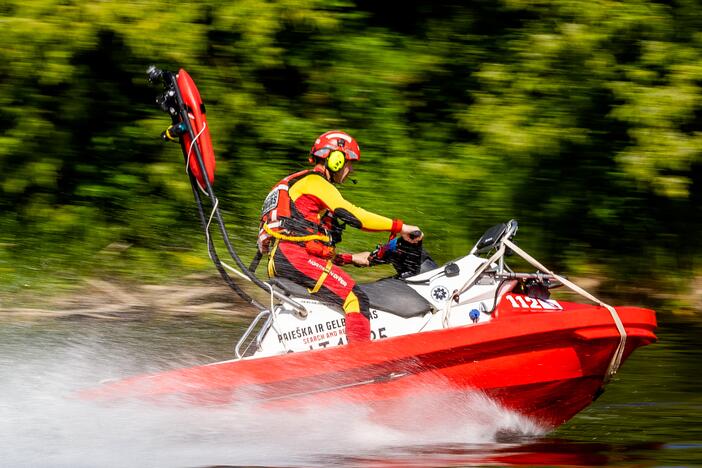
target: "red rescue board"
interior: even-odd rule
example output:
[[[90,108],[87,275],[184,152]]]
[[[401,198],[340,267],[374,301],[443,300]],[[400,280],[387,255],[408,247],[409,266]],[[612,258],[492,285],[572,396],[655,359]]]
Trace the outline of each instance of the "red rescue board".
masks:
[[[194,146],[197,145],[201,154],[209,182],[213,185],[215,169],[215,158],[206,117],[206,111],[199,92],[194,82],[188,73],[182,67],[177,74],[177,84],[188,114],[190,124],[195,135],[195,142],[187,132],[181,137],[181,144],[186,160],[186,170],[193,174],[202,190],[205,191],[206,186],[202,172],[198,164]]]

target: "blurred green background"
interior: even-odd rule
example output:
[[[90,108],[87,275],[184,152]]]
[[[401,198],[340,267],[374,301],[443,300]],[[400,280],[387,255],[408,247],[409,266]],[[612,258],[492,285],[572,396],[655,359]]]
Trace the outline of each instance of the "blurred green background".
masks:
[[[10,294],[64,287],[91,276],[156,282],[198,271],[211,270],[178,146],[158,139],[170,120],[153,104],[157,89],[147,85],[145,70],[150,63],[170,70],[187,69],[203,94],[218,162],[215,186],[235,241],[246,260],[253,255],[261,201],[276,180],[307,165],[306,155],[316,135],[333,128],[345,129],[358,139],[364,155],[355,175],[361,183],[343,189],[346,197],[362,207],[418,225],[426,231],[426,247],[437,260],[445,261],[465,253],[487,226],[516,217],[521,227],[517,241],[546,264],[569,275],[602,279],[601,294],[667,300],[675,310],[695,310],[699,297],[702,205],[702,6],[699,1],[427,1],[245,0],[231,2],[141,1],[103,2],[30,0],[0,3],[0,252],[0,290]],[[348,231],[344,246],[349,250],[372,248],[383,236]]]

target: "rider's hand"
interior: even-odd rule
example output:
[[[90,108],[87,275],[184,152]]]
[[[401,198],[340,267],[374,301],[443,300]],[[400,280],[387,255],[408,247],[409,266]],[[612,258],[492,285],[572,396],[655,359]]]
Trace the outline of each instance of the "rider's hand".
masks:
[[[361,253],[356,253],[352,254],[352,261],[355,266],[369,266],[369,258],[370,252],[359,252]]]
[[[411,225],[403,224],[402,230],[400,234],[402,238],[411,243],[417,243],[423,239],[423,234],[419,227]]]

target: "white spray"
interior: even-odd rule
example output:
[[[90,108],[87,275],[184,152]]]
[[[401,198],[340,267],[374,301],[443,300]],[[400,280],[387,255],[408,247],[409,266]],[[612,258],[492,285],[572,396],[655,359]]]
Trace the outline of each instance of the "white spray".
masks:
[[[73,467],[117,467],[132,466],[155,467],[183,467],[220,465],[321,466],[363,463],[373,465],[416,458],[414,449],[433,445],[494,443],[497,433],[505,430],[515,434],[538,435],[543,431],[528,421],[502,408],[479,393],[447,396],[434,396],[429,387],[401,404],[386,421],[365,406],[319,407],[294,410],[265,410],[245,402],[225,407],[161,406],[145,403],[97,403],[76,398],[75,392],[94,385],[105,377],[123,377],[136,372],[154,371],[166,367],[164,362],[144,363],[143,341],[104,341],[85,336],[46,340],[42,334],[31,339],[24,335],[21,339],[0,342],[0,450],[2,466]],[[199,359],[182,359],[179,364],[192,365]]]

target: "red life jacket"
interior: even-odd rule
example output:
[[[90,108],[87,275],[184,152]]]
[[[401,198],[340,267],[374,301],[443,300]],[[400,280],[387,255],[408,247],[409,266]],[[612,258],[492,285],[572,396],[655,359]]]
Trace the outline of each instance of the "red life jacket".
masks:
[[[288,176],[277,183],[272,189],[265,199],[261,211],[261,218],[257,243],[259,251],[264,254],[269,252],[272,238],[297,242],[319,241],[327,243],[331,240],[323,226],[308,220],[298,213],[289,194],[289,189],[296,182],[314,171],[304,170]]]

